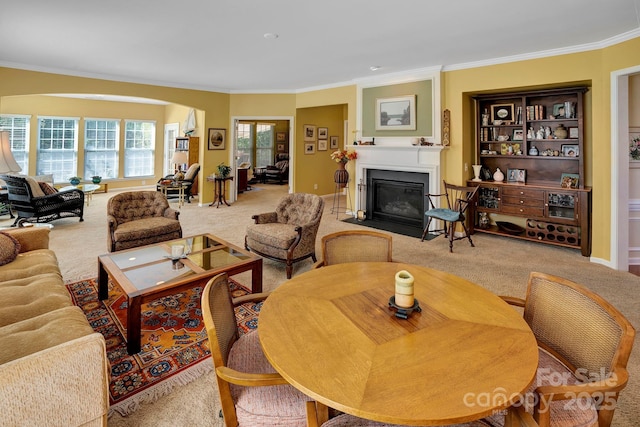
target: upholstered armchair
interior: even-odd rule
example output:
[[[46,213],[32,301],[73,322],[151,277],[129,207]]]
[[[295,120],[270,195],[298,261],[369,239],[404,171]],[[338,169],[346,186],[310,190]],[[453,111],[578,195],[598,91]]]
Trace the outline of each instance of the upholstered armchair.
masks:
[[[275,161],[274,165],[270,165],[266,167],[265,174],[265,178],[278,181],[279,184],[282,184],[286,181],[288,181],[289,167],[289,154],[285,153],[277,153],[275,156]]]
[[[316,195],[304,193],[293,193],[285,196],[280,200],[274,212],[263,213],[252,217],[256,223],[247,228],[245,239],[245,248],[269,259],[286,263],[286,272],[287,278],[291,278],[294,263],[310,257],[316,263],[315,242],[324,207],[324,200]]]
[[[198,163],[194,163],[189,167],[187,171],[184,175],[182,182],[189,184],[184,188],[184,194],[188,204],[193,194],[194,185],[197,181],[198,174],[200,170],[200,166]],[[174,175],[170,174],[161,179],[157,182],[156,189],[157,191],[161,192],[162,190],[160,182],[164,180],[174,180]],[[167,197],[178,197],[178,189],[167,189]],[[197,189],[197,184],[195,186]]]
[[[112,252],[164,241],[181,238],[182,230],[178,218],[179,212],[169,207],[166,196],[162,193],[155,191],[133,191],[118,194],[110,198],[107,205],[108,239],[108,250]]]
[[[46,222],[67,217],[79,217],[83,222],[84,199],[84,192],[78,189],[57,192],[52,186],[47,186],[49,192],[45,193],[39,183],[33,178],[28,176],[8,175],[0,175],[0,179],[6,183],[8,194],[8,201],[13,209],[17,214],[15,224],[23,221]]]

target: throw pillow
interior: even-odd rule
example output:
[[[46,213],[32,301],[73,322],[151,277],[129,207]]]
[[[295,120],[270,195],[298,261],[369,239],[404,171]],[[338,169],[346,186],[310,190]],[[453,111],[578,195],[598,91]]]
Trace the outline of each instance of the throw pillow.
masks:
[[[46,182],[38,182],[39,185],[41,189],[44,193],[45,195],[49,195],[54,194],[58,192],[53,186]]]
[[[32,197],[41,197],[45,196],[45,194],[40,187],[37,181],[33,178],[29,176],[26,176],[25,179],[31,189]]]
[[[0,232],[0,266],[11,262],[15,260],[20,251],[20,243],[14,237],[9,234],[4,232]]]

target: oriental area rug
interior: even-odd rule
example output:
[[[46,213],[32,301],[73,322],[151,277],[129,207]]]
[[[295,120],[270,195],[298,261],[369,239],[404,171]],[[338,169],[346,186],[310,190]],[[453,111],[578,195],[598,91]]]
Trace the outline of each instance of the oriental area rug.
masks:
[[[134,355],[128,355],[126,348],[126,317],[127,299],[118,286],[109,285],[109,298],[103,302],[98,299],[97,282],[94,278],[66,284],[75,305],[82,309],[94,330],[102,334],[106,341],[107,354],[110,365],[110,382],[109,386],[110,412],[116,411],[123,416],[133,413],[141,403],[152,402],[172,391],[175,387],[186,384],[213,369],[207,337],[201,312],[201,299],[202,287],[197,287],[152,301],[141,306],[142,350]],[[256,328],[261,303],[246,303],[236,308],[236,316],[241,334]],[[229,278],[232,295],[236,297],[249,293],[248,289]]]

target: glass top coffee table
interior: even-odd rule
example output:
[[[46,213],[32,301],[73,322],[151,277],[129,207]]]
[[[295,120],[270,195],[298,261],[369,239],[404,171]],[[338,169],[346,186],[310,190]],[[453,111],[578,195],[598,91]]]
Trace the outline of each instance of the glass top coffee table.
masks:
[[[127,295],[128,304],[127,313],[127,349],[129,354],[139,353],[141,346],[141,304],[176,293],[182,290],[205,285],[208,280],[218,274],[225,272],[230,276],[247,271],[252,271],[252,293],[262,292],[262,258],[210,234],[202,234],[102,255],[98,257],[99,271],[98,284],[99,300],[105,300],[108,296],[108,285],[109,279]],[[182,245],[186,255],[173,258],[171,254],[173,245]]]

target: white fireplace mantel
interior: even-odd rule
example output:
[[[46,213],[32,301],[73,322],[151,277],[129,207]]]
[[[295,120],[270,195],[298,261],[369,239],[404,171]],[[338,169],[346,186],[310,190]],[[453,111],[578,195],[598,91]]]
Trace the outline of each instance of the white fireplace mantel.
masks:
[[[429,193],[436,194],[440,192],[442,150],[446,147],[441,145],[425,146],[377,146],[354,146],[358,156],[356,160],[355,169],[356,174],[355,185],[366,185],[367,179],[366,170],[373,169],[416,172],[429,174]],[[356,197],[356,209],[366,209],[366,201]],[[359,203],[363,203],[362,208]]]

